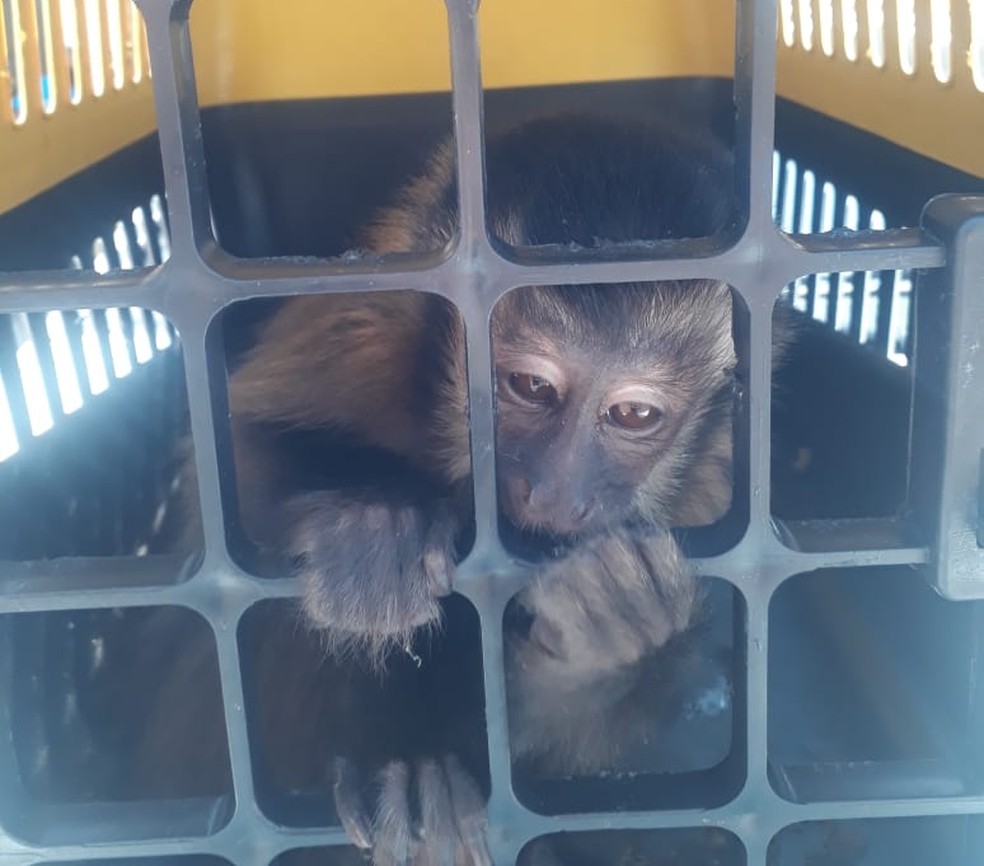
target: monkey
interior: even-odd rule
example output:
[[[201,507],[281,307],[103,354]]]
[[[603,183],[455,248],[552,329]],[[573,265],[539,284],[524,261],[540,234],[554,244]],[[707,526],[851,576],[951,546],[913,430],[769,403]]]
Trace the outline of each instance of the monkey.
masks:
[[[544,542],[548,553],[519,597],[504,638],[513,759],[547,773],[589,774],[629,759],[633,745],[672,713],[696,656],[691,639],[701,619],[703,593],[671,529],[714,523],[729,510],[732,495],[734,406],[740,395],[731,288],[713,279],[688,279],[618,285],[538,286],[513,290],[498,303],[491,324],[496,410],[496,478],[501,527]],[[408,291],[356,295],[320,294],[288,299],[272,317],[227,383],[241,529],[262,550],[272,551],[301,580],[300,617],[308,630],[310,655],[293,670],[295,693],[330,695],[335,660],[355,658],[377,672],[441,627],[442,600],[454,591],[454,569],[470,524],[470,454],[463,324],[450,305],[437,296]],[[709,137],[666,123],[635,123],[585,116],[534,118],[487,140],[487,219],[496,243],[510,247],[568,244],[595,249],[611,243],[715,236],[734,221],[731,153]],[[336,754],[326,769],[340,820],[353,842],[380,863],[488,863],[482,778],[453,750],[415,755]],[[358,248],[371,255],[442,250],[452,244],[458,220],[453,145],[449,140],[366,231]],[[183,467],[183,525],[190,540],[198,525],[193,461]],[[326,696],[303,725],[329,724],[332,703]],[[278,656],[277,640],[259,638],[259,653]],[[367,775],[375,781],[375,805],[366,803]],[[421,708],[441,727],[443,708]]]
[[[436,599],[451,588],[456,540],[464,525],[470,466],[463,326],[451,307],[435,295],[407,292],[293,297],[274,316],[229,382],[229,408],[241,523],[252,542],[301,561],[306,614],[339,646],[381,653],[437,618]],[[497,305],[491,329],[496,378],[498,498],[507,525],[559,537],[587,536],[631,521],[691,526],[712,523],[726,511],[731,497],[731,415],[735,365],[730,287],[708,279],[619,286],[538,287],[510,292]],[[532,121],[490,140],[487,150],[489,219],[494,234],[511,245],[575,244],[714,235],[732,218],[730,153],[709,139],[666,125],[657,129],[591,118],[563,116]],[[437,249],[451,243],[457,223],[453,147],[448,141],[366,233],[360,247],[378,254]],[[376,477],[343,486],[336,480],[344,469],[324,457],[339,440],[372,450],[382,462]]]

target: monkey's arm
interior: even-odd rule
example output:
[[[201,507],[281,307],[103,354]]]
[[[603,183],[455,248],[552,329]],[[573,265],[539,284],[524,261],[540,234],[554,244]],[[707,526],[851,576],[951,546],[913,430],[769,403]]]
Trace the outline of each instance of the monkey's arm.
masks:
[[[438,619],[437,597],[450,591],[456,533],[468,513],[454,502],[470,471],[460,324],[443,300],[413,292],[396,292],[383,295],[301,297],[287,302],[265,328],[256,347],[230,379],[229,398],[240,524],[248,538],[267,554],[295,560],[304,581],[307,614],[333,641],[374,652],[404,642],[414,629]],[[194,463],[185,463],[185,524],[195,524]]]
[[[290,300],[266,326],[256,346],[229,381],[230,414],[244,428],[257,424],[279,425],[290,429],[342,433],[361,445],[378,448],[407,460],[416,467],[452,484],[466,477],[470,470],[463,337],[460,321],[450,305],[436,296],[408,291],[373,294],[306,296]]]
[[[687,639],[701,602],[700,590],[670,532],[653,528],[643,534],[621,529],[592,540],[545,568],[519,599],[532,618],[527,634],[507,634],[507,673],[511,736],[514,756],[547,773],[591,773],[608,767],[657,725],[674,704],[674,685],[686,660]]]

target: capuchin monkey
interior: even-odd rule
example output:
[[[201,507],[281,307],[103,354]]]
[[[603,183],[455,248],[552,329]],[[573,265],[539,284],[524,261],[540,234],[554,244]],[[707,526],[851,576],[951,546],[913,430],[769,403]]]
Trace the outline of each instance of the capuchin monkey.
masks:
[[[258,342],[229,380],[229,403],[242,527],[255,544],[299,561],[307,617],[336,648],[380,655],[439,619],[438,599],[452,589],[456,544],[468,522],[470,459],[463,326],[451,307],[438,296],[409,292],[306,296],[289,300],[262,330]],[[496,383],[498,497],[505,524],[559,540],[589,539],[628,525],[692,526],[712,523],[727,511],[731,497],[731,424],[736,370],[730,288],[712,280],[692,280],[610,286],[540,287],[511,292],[497,305],[491,326]],[[573,244],[590,247],[606,242],[708,236],[725,229],[732,217],[729,154],[709,141],[668,127],[653,128],[586,118],[563,117],[529,122],[488,142],[488,216],[493,234],[510,245]],[[437,250],[452,242],[457,220],[452,145],[447,143],[366,234],[361,246],[374,254]],[[347,478],[338,443],[376,450],[382,462],[372,477]]]
[[[519,597],[505,636],[511,747],[515,761],[543,773],[590,774],[626,761],[636,743],[672,714],[694,655],[686,641],[701,616],[702,592],[669,528],[711,524],[729,510],[732,490],[732,415],[738,395],[730,287],[717,281],[696,279],[616,285],[540,286],[509,292],[494,310],[491,339],[495,372],[497,485],[503,531],[548,542],[550,552]],[[282,557],[303,580],[302,609],[312,648],[305,663],[288,661],[264,700],[283,705],[285,694],[324,696],[299,724],[305,730],[332,723],[332,667],[341,659],[358,659],[380,671],[437,625],[470,527],[470,456],[463,325],[450,306],[438,297],[410,292],[307,296],[290,299],[272,316],[228,384],[241,527],[258,547]],[[570,244],[591,248],[612,242],[711,236],[727,229],[734,218],[730,153],[708,138],[672,126],[567,116],[531,121],[489,139],[486,155],[490,230],[510,246]],[[388,753],[385,734],[372,750],[334,756],[326,769],[340,817],[354,844],[371,851],[375,864],[488,863],[482,775],[452,750]],[[371,254],[440,250],[452,241],[457,225],[453,147],[447,142],[366,233],[360,247]],[[259,655],[277,656],[279,643],[258,638]],[[435,730],[452,706],[428,707]],[[197,527],[196,501],[188,500],[185,524]],[[192,462],[188,460],[182,489],[194,491]]]

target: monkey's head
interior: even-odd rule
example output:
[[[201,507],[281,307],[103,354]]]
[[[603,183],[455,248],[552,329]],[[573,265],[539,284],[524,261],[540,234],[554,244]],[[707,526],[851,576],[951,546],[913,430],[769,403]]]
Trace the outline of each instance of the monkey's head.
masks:
[[[681,500],[730,501],[730,422],[735,364],[731,290],[714,281],[681,281],[626,285],[537,288],[518,290],[503,298],[494,318],[493,339],[497,401],[497,461],[500,505],[515,526],[558,536],[593,533],[637,516],[668,523],[681,521]],[[708,473],[707,461],[725,460],[718,478]],[[687,490],[699,478],[707,490]]]
[[[523,288],[504,297],[493,319],[493,342],[497,382],[499,500],[506,515],[516,526],[557,535],[594,532],[638,515],[650,520],[683,524],[711,523],[726,510],[731,498],[731,399],[735,359],[730,288],[714,281],[692,280],[641,284]],[[586,248],[610,242],[711,236],[726,229],[734,214],[731,155],[711,138],[665,124],[646,125],[591,118],[550,118],[526,124],[488,142],[489,218],[500,239],[516,246],[575,243]]]

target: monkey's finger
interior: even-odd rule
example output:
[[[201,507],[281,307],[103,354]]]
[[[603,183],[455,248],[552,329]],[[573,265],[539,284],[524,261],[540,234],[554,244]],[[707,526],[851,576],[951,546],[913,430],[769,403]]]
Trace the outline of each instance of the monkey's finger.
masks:
[[[373,866],[410,866],[417,849],[417,842],[414,837],[409,797],[409,769],[405,763],[397,761],[387,765],[379,774],[380,789],[373,829]]]
[[[466,861],[476,866],[494,866],[488,846],[487,835],[488,824],[485,799],[475,782],[456,757],[451,754],[444,759],[444,768],[460,840],[468,856]]]
[[[455,824],[455,816],[445,775],[440,765],[435,760],[425,760],[420,762],[417,768],[418,799],[420,815],[421,854],[425,855],[418,858],[422,866],[454,866],[458,836]]]
[[[370,849],[373,844],[371,825],[361,794],[362,781],[359,772],[353,763],[342,757],[336,757],[333,763],[333,789],[336,811],[343,827],[353,844],[362,849]]]

